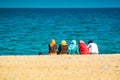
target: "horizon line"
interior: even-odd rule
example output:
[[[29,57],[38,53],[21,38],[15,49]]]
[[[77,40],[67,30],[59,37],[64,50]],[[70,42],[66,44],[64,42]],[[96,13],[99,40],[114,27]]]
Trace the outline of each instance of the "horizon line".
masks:
[[[120,8],[120,7],[0,7],[1,8]]]

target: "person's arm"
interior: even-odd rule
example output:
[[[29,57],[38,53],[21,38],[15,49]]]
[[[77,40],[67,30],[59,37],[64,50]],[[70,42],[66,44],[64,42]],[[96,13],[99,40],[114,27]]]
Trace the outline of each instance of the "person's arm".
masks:
[[[67,48],[67,54],[69,54],[68,49],[68,45]]]
[[[69,55],[71,52],[71,51],[68,46],[68,51],[67,51]]]
[[[77,53],[79,56],[80,53],[77,45],[76,49],[77,47]]]
[[[59,45],[57,53],[61,52],[60,51],[60,45]]]
[[[88,44],[87,48],[89,49],[90,48],[90,44]]]

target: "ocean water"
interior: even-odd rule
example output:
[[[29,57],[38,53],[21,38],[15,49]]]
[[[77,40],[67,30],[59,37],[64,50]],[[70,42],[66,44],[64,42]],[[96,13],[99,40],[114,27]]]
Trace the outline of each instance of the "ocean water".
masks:
[[[51,39],[55,39],[57,44],[57,49],[62,39],[63,40],[66,40],[68,45],[70,44],[71,40],[75,39],[78,43],[79,40],[83,40],[87,45],[88,40],[93,40],[98,46],[100,54],[106,54],[110,53],[112,54],[116,53],[120,53],[120,8],[0,8],[0,55],[38,55],[38,52],[42,52],[43,54],[47,54],[48,52],[48,45],[51,40]]]

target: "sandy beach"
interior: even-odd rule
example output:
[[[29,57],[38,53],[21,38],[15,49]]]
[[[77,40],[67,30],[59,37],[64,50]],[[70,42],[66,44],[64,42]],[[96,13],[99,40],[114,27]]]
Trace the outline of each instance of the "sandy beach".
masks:
[[[13,56],[0,56],[0,80],[119,80],[120,78],[120,54],[109,54],[107,55],[62,55],[50,56],[46,55],[44,56]]]

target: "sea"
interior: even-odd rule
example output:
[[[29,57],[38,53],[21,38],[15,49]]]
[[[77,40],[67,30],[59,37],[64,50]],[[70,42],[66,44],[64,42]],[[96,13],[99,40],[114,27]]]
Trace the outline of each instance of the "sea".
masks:
[[[68,46],[70,45],[71,41],[72,40],[76,40],[78,45],[79,40],[83,40],[86,44],[87,46],[89,40],[93,40],[98,46],[99,52],[99,54],[115,54],[120,53],[120,8],[0,8],[0,55],[37,55],[40,53],[44,54],[42,55],[47,55],[48,53],[48,46],[51,40],[55,39],[57,47],[56,49],[57,51],[58,47],[62,40],[66,40]]]

